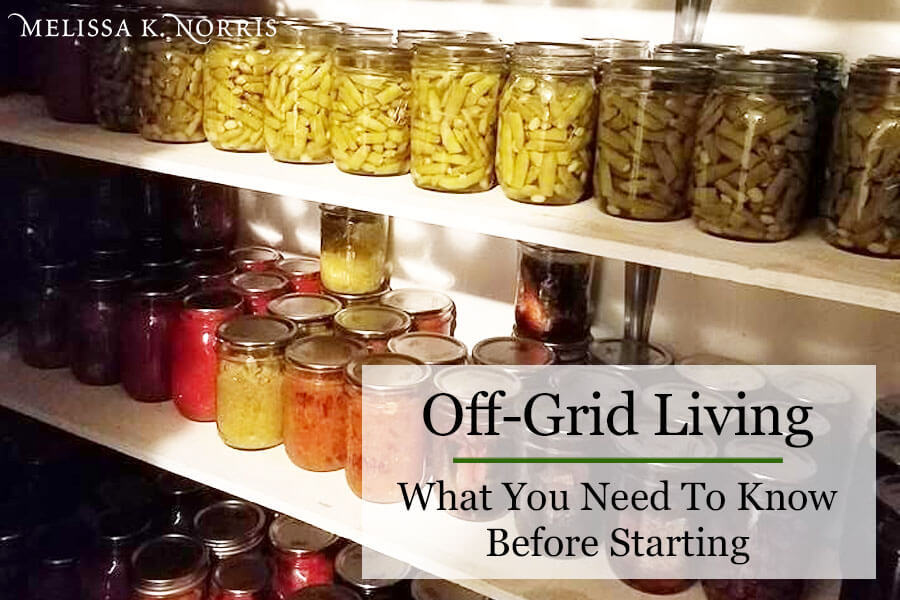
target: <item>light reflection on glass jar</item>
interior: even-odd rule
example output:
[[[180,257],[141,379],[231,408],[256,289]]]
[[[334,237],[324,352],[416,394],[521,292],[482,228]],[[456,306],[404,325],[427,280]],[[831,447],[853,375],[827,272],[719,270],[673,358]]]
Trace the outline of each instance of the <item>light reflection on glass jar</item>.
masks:
[[[372,353],[387,352],[387,342],[392,338],[410,331],[411,319],[407,314],[401,311],[387,307],[362,305],[344,308],[334,316],[334,328],[335,334],[362,343]]]
[[[275,600],[286,600],[299,590],[307,587],[333,583],[333,559],[332,552],[340,539],[335,535],[282,514],[274,520],[269,527],[268,536],[273,552],[273,567],[272,590]]]
[[[383,305],[400,310],[409,314],[412,319],[412,331],[431,332],[450,336],[454,334],[456,326],[456,307],[450,297],[441,292],[422,289],[399,289],[387,292],[380,300]]]

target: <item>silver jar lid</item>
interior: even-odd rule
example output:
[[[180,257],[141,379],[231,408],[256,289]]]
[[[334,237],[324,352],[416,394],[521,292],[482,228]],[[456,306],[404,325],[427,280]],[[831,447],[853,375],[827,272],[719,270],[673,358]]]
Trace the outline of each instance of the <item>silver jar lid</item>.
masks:
[[[280,515],[269,525],[268,536],[271,546],[280,552],[299,555],[324,551],[340,539],[336,535],[285,515]]]
[[[386,339],[409,331],[412,323],[409,315],[402,311],[384,306],[363,305],[349,307],[341,310],[334,317],[335,330],[341,334],[364,339]]]
[[[272,292],[288,288],[290,284],[289,280],[282,274],[274,272],[255,272],[251,271],[237,274],[231,278],[231,285],[240,291],[253,294]]]
[[[267,306],[268,312],[275,316],[292,321],[297,324],[308,324],[322,322],[330,322],[343,307],[339,300],[328,295],[320,294],[292,293],[273,299]]]
[[[272,248],[264,246],[249,246],[233,249],[229,254],[231,259],[239,268],[246,269],[255,264],[263,262],[266,263],[276,263],[282,259],[281,253]]]
[[[455,306],[450,296],[438,291],[415,288],[408,288],[404,289],[397,289],[389,291],[380,298],[380,303],[385,306],[399,310],[416,317],[436,315],[455,311]]]
[[[300,276],[319,273],[320,269],[320,263],[319,259],[310,257],[295,257],[291,258],[283,259],[277,263],[278,270],[291,276]]]
[[[388,350],[393,353],[404,354],[415,357],[427,365],[453,365],[464,364],[468,355],[468,351],[464,343],[450,336],[429,332],[411,332],[393,338],[388,341]]]
[[[276,348],[286,346],[296,334],[296,325],[286,320],[267,316],[243,315],[224,322],[217,328],[217,336],[218,340],[240,348],[255,349],[270,347]]]
[[[411,356],[392,353],[377,353],[355,359],[349,363],[345,369],[345,374],[348,380],[355,386],[363,386],[363,366],[382,366],[407,367],[403,369],[393,369],[391,379],[384,379],[374,378],[366,384],[366,388],[375,391],[387,392],[405,390],[423,383],[428,378],[430,371],[421,361]]]
[[[236,556],[220,562],[213,571],[212,579],[213,585],[220,590],[244,597],[253,597],[250,595],[260,593],[266,588],[269,577],[269,571],[265,559],[255,554]]]
[[[241,500],[224,500],[211,505],[198,512],[194,519],[194,527],[196,534],[211,551],[219,558],[226,558],[254,548],[263,540],[266,519],[264,511],[258,506]]]
[[[203,583],[207,576],[209,565],[207,550],[198,540],[181,534],[168,534],[147,541],[135,550],[132,556],[132,565],[135,590],[143,596],[158,597],[164,598],[186,592]]]
[[[526,338],[508,337],[496,337],[483,340],[472,349],[472,357],[475,364],[487,365],[522,366],[540,366],[552,364],[554,358],[553,353],[547,346],[540,342]]]
[[[319,372],[342,371],[350,361],[366,353],[366,349],[361,343],[345,338],[329,335],[316,335],[299,339],[286,348],[285,357],[288,363],[299,368]]]
[[[363,554],[364,550],[362,546],[356,543],[351,543],[343,548],[338,554],[335,560],[335,570],[343,582],[366,593],[394,586],[408,577],[412,569],[408,564],[366,548],[366,571],[371,574],[377,574],[376,578],[363,578],[362,573]]]

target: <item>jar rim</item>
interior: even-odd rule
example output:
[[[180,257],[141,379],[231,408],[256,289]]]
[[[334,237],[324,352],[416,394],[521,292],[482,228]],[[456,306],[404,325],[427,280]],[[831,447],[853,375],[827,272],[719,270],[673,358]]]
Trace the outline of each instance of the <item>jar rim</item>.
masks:
[[[166,534],[146,541],[137,548],[132,555],[131,563],[134,569],[134,588],[142,594],[155,597],[165,597],[192,589],[206,579],[209,561],[207,549],[197,540],[184,534]],[[182,564],[174,564],[176,560]]]
[[[334,317],[334,325],[337,330],[349,335],[366,339],[384,339],[408,331],[412,324],[411,317],[403,311],[390,307],[378,305],[356,305],[341,309]]]
[[[714,73],[713,69],[701,63],[655,59],[618,59],[605,63],[604,70],[604,77],[609,77],[638,80],[647,78],[664,83],[694,83],[707,86],[711,81]]]
[[[258,245],[252,245],[233,249],[229,253],[229,257],[235,262],[242,265],[248,265],[263,261],[267,262],[274,261],[278,261],[283,258],[281,253],[277,250],[268,246]]]
[[[195,515],[193,524],[197,537],[218,556],[229,554],[255,546],[261,539],[266,520],[265,513],[259,506],[242,500],[222,500],[202,509]]]
[[[268,527],[268,538],[273,547],[280,552],[298,555],[320,552],[330,547],[340,539],[337,535],[286,515],[279,515]]]
[[[506,46],[497,42],[468,41],[470,40],[457,41],[425,40],[415,46],[414,59],[431,59],[457,61],[473,60],[483,62],[502,64],[506,59]]]
[[[182,296],[189,290],[189,283],[178,280],[170,280],[155,278],[142,278],[133,281],[128,293],[133,297],[152,299],[170,299]]]
[[[301,293],[291,293],[279,297],[269,302],[266,309],[271,315],[300,324],[307,324],[332,319],[343,307],[342,303],[337,299],[325,294]]]
[[[388,350],[394,353],[414,356],[427,365],[452,365],[468,358],[468,349],[464,343],[451,336],[432,332],[416,331],[397,336],[388,340]],[[428,345],[432,346],[429,353]]]
[[[568,59],[593,59],[594,51],[591,45],[569,42],[553,42],[531,41],[522,41],[513,44],[511,53],[514,60],[518,58],[538,58],[544,56],[550,56],[555,58]]]
[[[411,371],[409,381],[399,382],[395,379],[388,382],[371,382],[364,387],[374,391],[393,391],[406,389],[419,385],[429,377],[430,371],[427,366],[418,359],[412,356],[388,352],[371,354],[355,359],[348,364],[345,369],[345,375],[351,384],[357,387],[363,387],[363,367],[367,365],[409,367],[417,367],[416,371]]]
[[[472,348],[472,358],[475,364],[503,366],[543,366],[553,364],[553,352],[545,345],[539,341],[526,338],[520,338],[512,336],[501,336],[483,339]],[[486,353],[492,347],[499,350],[501,356]],[[520,362],[521,358],[528,358],[529,362]],[[509,360],[502,359],[504,354]],[[509,362],[514,358],[515,362]]]
[[[389,282],[385,282],[378,290],[361,294],[354,294],[337,292],[328,289],[322,284],[324,294],[335,298],[342,303],[343,307],[367,303],[372,303],[391,290]]]
[[[418,288],[400,288],[387,291],[379,298],[379,302],[383,305],[406,313],[412,316],[419,317],[432,316],[455,310],[455,305],[450,296],[440,291]]]
[[[286,361],[291,365],[300,369],[318,372],[342,372],[348,363],[366,352],[364,345],[357,341],[327,334],[304,337],[295,341],[287,347],[285,354]]]
[[[211,313],[233,310],[240,310],[243,305],[243,298],[237,293],[233,291],[225,289],[223,290],[203,290],[189,294],[184,298],[183,305],[186,311],[196,312]]]
[[[255,594],[261,592],[266,586],[269,574],[269,570],[262,558],[251,554],[230,557],[218,563],[213,571],[212,578],[214,585],[222,591],[241,594]]]
[[[341,66],[348,66],[348,63],[356,63],[368,59],[378,59],[391,61],[401,65],[407,64],[411,61],[412,55],[410,50],[394,45],[381,45],[365,42],[359,45],[338,45],[335,50],[336,54],[336,62]]]
[[[238,273],[231,278],[230,282],[232,286],[242,291],[249,293],[263,293],[275,291],[288,287],[291,283],[283,274],[272,271],[266,271],[258,272],[250,271],[246,272]]]
[[[242,315],[223,322],[217,329],[217,340],[240,348],[253,349],[272,347],[276,348],[286,346],[296,334],[296,326],[288,320],[270,316],[254,315]]]
[[[335,572],[346,582],[355,587],[368,591],[390,587],[406,579],[412,571],[412,567],[408,564],[383,554],[368,549],[364,550],[377,555],[377,560],[384,560],[388,565],[388,570],[392,567],[396,568],[397,573],[384,573],[385,577],[370,579],[362,578],[362,562],[364,549],[359,543],[350,543],[339,551],[335,559]]]
[[[291,275],[304,275],[312,273],[318,273],[320,269],[320,263],[319,258],[303,256],[293,257],[284,258],[277,263],[276,267],[280,270]]]

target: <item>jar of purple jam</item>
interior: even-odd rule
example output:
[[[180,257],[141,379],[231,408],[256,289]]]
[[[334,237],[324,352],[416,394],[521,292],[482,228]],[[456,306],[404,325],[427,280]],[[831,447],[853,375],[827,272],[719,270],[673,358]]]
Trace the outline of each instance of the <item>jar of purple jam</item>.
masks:
[[[71,316],[70,345],[70,366],[74,375],[80,382],[91,385],[113,385],[120,381],[120,332],[125,291],[131,276],[129,272],[113,270],[90,270],[79,282],[73,295]]]

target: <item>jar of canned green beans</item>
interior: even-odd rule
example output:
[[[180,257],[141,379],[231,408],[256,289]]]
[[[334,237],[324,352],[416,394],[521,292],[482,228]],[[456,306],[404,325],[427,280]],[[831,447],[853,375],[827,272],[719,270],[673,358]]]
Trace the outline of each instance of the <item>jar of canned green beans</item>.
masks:
[[[510,73],[500,98],[499,125],[496,165],[496,174],[503,191],[510,199],[533,204],[573,204],[588,195],[592,156],[594,105],[594,53],[589,45],[525,42],[515,44],[512,50]]]
[[[339,169],[349,173],[367,175],[399,175],[409,172],[410,152],[409,103],[411,90],[410,71],[411,54],[408,50],[387,46],[358,46],[354,47],[339,47],[336,52],[335,71],[336,94],[330,118],[331,149],[334,162]]]
[[[711,66],[715,64],[718,58],[735,54],[739,54],[743,51],[742,47],[734,45],[703,43],[685,43],[677,42],[657,45],[653,49],[652,55],[655,60],[671,60],[701,63]]]
[[[650,54],[650,43],[646,40],[636,40],[613,38],[581,38],[594,49],[595,59],[599,61],[630,59],[642,59],[649,58]]]
[[[412,64],[411,137],[411,172],[414,183],[421,188],[449,192],[476,192],[490,189],[494,183],[494,159],[498,101],[504,77],[506,49],[498,44],[470,43],[447,43],[434,41],[417,43]]]
[[[179,35],[177,18],[186,24],[204,17],[197,15],[176,15],[168,17],[157,15],[158,22],[157,27],[161,37],[145,38],[140,44],[139,99],[139,132],[147,140],[163,142],[200,142],[206,140],[203,128],[203,55],[205,46],[191,37]]]
[[[439,30],[422,30],[404,29],[397,32],[397,45],[402,48],[412,51],[417,44],[427,41],[437,41],[447,43],[457,43],[465,41],[468,33],[463,31]]]
[[[266,112],[264,131],[266,149],[273,158],[280,161],[298,163],[326,163],[331,161],[329,126],[329,116],[333,100],[334,56],[334,44],[339,28],[332,25],[321,25],[309,22],[291,21],[279,25],[271,58],[271,71],[264,97]]]
[[[114,23],[124,23],[132,35],[121,35],[103,36],[95,38],[91,47],[92,75],[92,87],[94,114],[99,125],[105,129],[126,132],[137,132],[138,114],[137,98],[138,36],[141,32],[140,25],[139,10],[133,7],[122,5],[115,5],[109,8],[105,16],[112,19]]]
[[[790,237],[796,230],[804,211],[815,130],[815,109],[813,104],[815,63],[810,60],[738,55],[730,55],[719,59],[714,85],[699,116],[693,162],[692,203],[695,222],[701,230],[717,236],[746,241],[778,241]]]
[[[639,220],[660,221],[680,219],[688,216],[689,206],[687,191],[697,118],[712,77],[712,71],[702,66],[674,61],[644,60],[618,60],[606,65],[601,86],[594,181],[595,193],[601,209],[611,215]]]
[[[217,37],[210,42],[204,55],[204,105],[203,128],[207,139],[216,149],[246,152],[260,152],[265,150],[263,131],[266,108],[264,98],[268,74],[271,68],[270,49],[262,37],[234,35]],[[234,34],[244,31],[249,32],[251,23],[248,19],[238,18],[220,19],[220,27]]]
[[[846,250],[874,256],[900,258],[900,58],[871,58],[860,61],[851,71],[847,93],[839,114],[829,169],[830,175],[827,191],[827,224],[826,239],[835,246]]]

